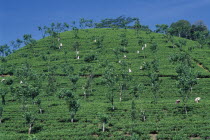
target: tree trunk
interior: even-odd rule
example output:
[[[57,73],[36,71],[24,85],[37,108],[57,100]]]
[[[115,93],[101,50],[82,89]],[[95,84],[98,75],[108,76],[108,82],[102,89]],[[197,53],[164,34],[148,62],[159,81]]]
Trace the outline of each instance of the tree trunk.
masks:
[[[103,123],[102,130],[104,133],[105,131],[105,123]]]
[[[86,91],[84,91],[84,98],[86,98],[87,94],[86,96]]]
[[[0,125],[2,123],[2,119],[0,117]]]
[[[187,113],[187,107],[185,103],[184,106],[184,107],[186,115],[187,115],[188,111]]]
[[[32,128],[32,124],[30,124],[29,127],[28,133],[30,136]]]
[[[40,107],[39,112],[40,110],[40,114],[42,114],[42,109]]]
[[[113,102],[112,105],[112,110],[116,109],[115,108]]]
[[[144,113],[143,120],[144,121],[146,121],[146,118]]]
[[[72,124],[74,121],[73,117],[71,120]]]
[[[122,87],[121,85],[120,97],[120,103],[122,100]]]
[[[5,95],[2,95],[2,104],[5,105]]]

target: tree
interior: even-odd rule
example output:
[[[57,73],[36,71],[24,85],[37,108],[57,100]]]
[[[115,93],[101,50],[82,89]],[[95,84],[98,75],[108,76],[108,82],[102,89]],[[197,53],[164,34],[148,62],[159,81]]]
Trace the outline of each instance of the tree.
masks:
[[[76,114],[76,113],[78,110],[80,106],[79,102],[73,98],[71,98],[67,100],[67,103],[71,118],[71,122],[73,123],[74,122],[74,118]]]
[[[99,36],[95,37],[94,35],[93,39],[94,37],[94,44],[95,44],[97,48],[101,48],[102,50],[103,46],[104,36]]]
[[[53,95],[57,90],[57,81],[55,75],[55,73],[58,68],[57,66],[52,66],[48,68],[48,72],[49,72],[47,76],[47,86],[46,91],[48,95]]]
[[[76,54],[76,57],[74,58],[77,58],[79,51],[79,49],[80,45],[78,41],[76,41],[75,43],[74,41],[73,48]]]
[[[67,63],[65,65],[64,63],[61,67],[62,71],[68,76],[72,76],[71,75],[74,71],[74,67],[70,65]]]
[[[168,25],[166,24],[156,24],[156,28],[155,32],[157,33],[161,33],[166,34],[168,29]]]
[[[108,123],[108,116],[105,114],[99,114],[100,119],[99,117],[101,124],[102,122],[102,131],[105,132],[105,124]]]
[[[71,25],[74,35],[74,37],[72,38],[78,39],[80,37],[78,36],[79,30],[76,26],[76,22],[74,20],[72,23],[72,27]]]
[[[171,24],[170,27],[169,33],[172,35],[174,35],[180,37],[189,38],[190,34],[191,25],[189,21],[185,20],[180,20],[176,22]]]
[[[10,47],[6,44],[5,45],[1,45],[0,48],[0,52],[2,57],[7,56],[11,53]]]
[[[120,44],[123,48],[123,52],[126,52],[126,48],[128,45],[128,39],[126,38],[126,34],[124,33],[119,36],[121,37]]]
[[[112,110],[115,110],[114,101],[115,94],[114,92],[115,88],[115,84],[116,84],[118,78],[117,77],[114,67],[112,65],[108,65],[106,69],[105,68],[104,78],[106,82],[106,84],[109,89],[108,93],[106,95],[108,99],[112,105]]]
[[[34,39],[33,39],[31,34],[24,34],[23,36],[23,40],[25,41],[23,41],[25,45],[29,45],[32,50],[32,51],[35,55],[34,48],[34,47],[37,43],[38,42]]]
[[[158,49],[158,47],[157,43],[153,43],[150,47],[151,50],[153,54],[157,54],[156,53]]]
[[[197,74],[195,74],[190,66],[183,63],[177,68],[176,72],[178,73],[178,78],[177,85],[179,89],[179,92],[182,97],[184,109],[187,116],[188,111],[187,108],[187,103],[191,93],[192,93],[192,87],[197,84]]]
[[[128,26],[136,20],[136,18],[121,16],[118,17],[113,19],[109,18],[103,19],[99,22],[101,23],[96,23],[95,26],[97,28],[123,28],[125,29],[130,28],[132,27]]]
[[[35,86],[35,85],[30,84],[24,81],[25,82],[21,84],[13,87],[12,90],[12,92],[15,92],[16,96],[22,104],[22,110],[25,111],[27,109],[26,106],[28,103],[34,103],[34,101],[35,97],[39,95],[40,89],[40,88]]]
[[[126,89],[127,90],[129,86],[128,84],[131,79],[130,75],[129,77],[129,72],[127,66],[128,68],[128,63],[124,62],[126,61],[121,61],[120,66],[121,64],[120,78],[122,78],[122,79],[119,85],[120,85],[120,101],[122,101],[122,98],[125,93]]]
[[[72,90],[76,92],[77,86],[76,85],[77,81],[78,83],[79,77],[78,75],[73,75],[70,77],[71,83],[72,81],[73,86]]]
[[[137,42],[139,46],[142,50],[144,53],[144,60],[146,56],[145,55],[145,42],[142,37],[138,37],[138,42]],[[143,45],[144,45],[144,46],[143,47]]]
[[[71,122],[73,123],[74,122],[74,118],[80,106],[79,102],[78,101],[75,97],[73,93],[74,92],[69,91],[71,90],[65,89],[61,89],[58,96],[60,98],[62,98],[66,100],[66,103],[68,107],[68,109],[70,113]]]
[[[169,60],[174,63],[178,63],[181,64],[177,67],[176,71],[178,75],[177,82],[177,86],[179,90],[178,90],[182,98],[183,102],[183,108],[187,116],[188,109],[187,111],[187,103],[190,96],[191,95],[193,86],[197,84],[197,81],[198,73],[194,73],[192,66],[192,64],[191,59],[189,55],[185,53],[181,53],[177,54],[171,55]]]
[[[85,25],[84,25],[86,21],[84,18],[80,18],[79,23],[80,28],[83,29],[84,29]]]
[[[18,39],[16,41],[12,41],[10,42],[12,47],[13,47],[13,50],[15,50],[19,48],[23,42],[22,40]]]
[[[131,109],[131,118],[133,122],[135,120],[137,116],[136,115],[136,106],[134,100],[132,100]]]
[[[2,122],[3,111],[3,107],[0,107],[0,125]]]
[[[139,32],[141,28],[141,25],[138,17],[137,19],[136,17],[135,21],[134,28],[136,32],[136,35],[139,35]]]
[[[38,26],[38,30],[41,31],[42,35],[42,38],[45,38],[46,33],[45,28],[46,30],[46,26],[43,27],[43,28],[40,26]]]
[[[208,37],[209,33],[208,29],[204,22],[201,20],[196,21],[193,25],[192,23],[192,25],[190,33],[191,33],[191,37],[189,37],[193,40],[203,40],[203,41]]]
[[[5,97],[8,92],[9,92],[6,88],[2,88],[0,89],[0,93],[2,100],[2,105],[5,105],[6,104]]]
[[[153,103],[156,104],[157,104],[158,93],[159,89],[159,76],[155,71],[153,74],[152,72],[149,76],[149,77],[151,81],[151,88],[153,95],[154,98]]]
[[[118,47],[114,49],[113,50],[113,51],[115,55],[117,60],[116,63],[119,63],[119,56],[121,53],[120,48]]]
[[[136,99],[141,95],[138,95],[142,92],[143,92],[144,87],[143,84],[139,84],[138,86],[138,84],[134,84],[134,85],[131,90],[130,94],[132,94],[134,99],[135,97]]]
[[[42,114],[43,112],[41,105],[41,99],[37,99],[35,102],[35,105],[36,103],[39,109],[39,113]]]
[[[84,92],[84,98],[85,98],[91,94],[92,92],[92,85],[94,74],[93,75],[94,70],[92,66],[90,65],[83,67],[80,69],[81,73],[81,75],[86,76],[87,77],[87,81],[86,82],[83,86]]]
[[[157,104],[157,101],[159,92],[159,88],[161,80],[159,78],[159,74],[158,61],[156,57],[150,64],[151,64],[150,68],[150,72],[148,76],[149,76],[151,84],[151,89],[153,96],[154,100],[153,101],[154,104]]]
[[[44,26],[45,32],[46,35],[50,36],[49,39],[50,37],[50,41],[51,45],[49,45],[49,48],[53,48],[56,49],[58,45],[58,42],[59,34],[56,28],[56,24],[55,23],[51,23],[50,27]]]
[[[25,120],[26,124],[28,124],[29,125],[28,134],[31,134],[31,131],[35,121],[35,116],[30,112],[25,112],[23,116]]]

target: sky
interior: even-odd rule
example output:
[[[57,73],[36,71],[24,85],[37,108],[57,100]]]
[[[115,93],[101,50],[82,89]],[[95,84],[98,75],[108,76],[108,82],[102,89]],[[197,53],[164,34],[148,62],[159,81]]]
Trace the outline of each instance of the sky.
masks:
[[[105,18],[115,18],[121,16],[121,15],[133,17],[138,17],[142,25],[148,25],[153,31],[156,24],[166,24],[170,25],[171,23],[182,19],[187,20],[192,23],[198,20],[203,20],[206,25],[210,30],[210,20],[209,16],[210,10],[210,0],[0,0],[0,45],[9,44],[11,40],[22,39],[23,34],[32,34],[33,38],[37,39],[41,39],[41,33],[37,27],[40,26],[49,25],[53,22],[66,22],[70,24],[73,21],[79,21],[80,18],[92,19],[97,22]]]

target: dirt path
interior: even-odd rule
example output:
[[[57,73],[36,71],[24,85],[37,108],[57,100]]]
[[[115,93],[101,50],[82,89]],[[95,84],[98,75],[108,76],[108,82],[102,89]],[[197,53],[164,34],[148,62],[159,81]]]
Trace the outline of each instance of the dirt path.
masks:
[[[0,75],[0,77],[8,77],[12,75],[10,75]]]
[[[200,137],[190,137],[190,140],[200,140],[202,138]]]
[[[210,71],[203,67],[204,66],[198,63],[196,63],[199,67],[203,69],[207,72],[210,72]]]
[[[157,134],[148,134],[150,135],[152,140],[157,140]]]

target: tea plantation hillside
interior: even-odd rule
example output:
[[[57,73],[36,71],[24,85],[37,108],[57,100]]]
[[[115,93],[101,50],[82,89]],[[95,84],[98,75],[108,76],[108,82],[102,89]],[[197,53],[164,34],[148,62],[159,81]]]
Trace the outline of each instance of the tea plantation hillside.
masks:
[[[91,139],[141,139],[145,140],[154,139],[182,140],[195,139],[210,139],[210,96],[209,92],[210,76],[210,51],[209,46],[202,46],[197,42],[181,38],[166,35],[143,31],[137,32],[131,29],[83,29],[76,31],[70,31],[64,32],[55,37],[49,36],[34,43],[30,43],[6,57],[2,58],[0,64],[1,81],[0,86],[0,92],[2,105],[0,105],[0,139],[5,140],[33,139],[46,140]],[[197,97],[201,97],[201,101],[197,103],[193,100]]]

